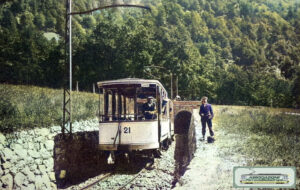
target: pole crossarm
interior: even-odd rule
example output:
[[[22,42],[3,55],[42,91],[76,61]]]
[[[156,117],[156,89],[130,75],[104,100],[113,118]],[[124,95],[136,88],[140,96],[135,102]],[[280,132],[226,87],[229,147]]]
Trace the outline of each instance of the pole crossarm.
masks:
[[[91,12],[104,9],[110,8],[123,7],[140,8],[145,9],[151,12],[151,8],[146,6],[141,5],[127,4],[114,4],[116,5],[112,5],[104,6],[100,7],[85,11],[73,12],[69,13],[69,15],[78,15],[91,13]]]

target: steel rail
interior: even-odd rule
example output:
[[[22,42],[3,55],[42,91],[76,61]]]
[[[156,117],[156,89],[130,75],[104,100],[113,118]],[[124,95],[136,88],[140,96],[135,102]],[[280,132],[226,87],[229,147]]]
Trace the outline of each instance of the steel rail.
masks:
[[[143,168],[143,169],[130,180],[127,182],[126,181],[126,185],[125,183],[122,187],[118,188],[118,190],[122,190],[126,188],[125,187],[131,183],[138,177],[139,177],[142,172],[145,171],[146,167]]]
[[[105,179],[113,174],[113,172],[109,172],[111,173],[108,173],[103,176],[99,179],[98,179],[94,182],[85,186],[86,187],[80,188],[80,190],[84,190],[89,188],[97,184],[101,181]]]
[[[97,184],[105,179],[110,176],[114,174],[115,174],[115,172],[112,172],[108,173],[103,176],[99,179],[98,179],[90,184],[89,184],[84,187],[80,188],[80,190],[84,190],[88,189],[93,186],[97,185]],[[120,190],[125,189],[126,186],[133,182],[136,178],[140,176],[140,174],[146,170],[147,166],[146,166],[142,169],[133,177],[127,182],[119,188],[117,189]],[[154,164],[153,162],[151,165]]]

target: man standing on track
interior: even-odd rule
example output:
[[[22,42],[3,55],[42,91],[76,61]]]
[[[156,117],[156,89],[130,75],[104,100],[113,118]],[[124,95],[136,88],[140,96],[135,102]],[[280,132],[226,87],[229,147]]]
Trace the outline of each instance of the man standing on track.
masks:
[[[201,117],[202,128],[202,132],[203,140],[205,140],[206,127],[206,123],[208,124],[209,132],[210,132],[210,136],[213,137],[214,135],[214,133],[212,129],[212,120],[214,116],[211,104],[208,104],[207,102],[208,98],[204,96],[201,100],[202,104],[200,107],[200,111],[199,113]]]

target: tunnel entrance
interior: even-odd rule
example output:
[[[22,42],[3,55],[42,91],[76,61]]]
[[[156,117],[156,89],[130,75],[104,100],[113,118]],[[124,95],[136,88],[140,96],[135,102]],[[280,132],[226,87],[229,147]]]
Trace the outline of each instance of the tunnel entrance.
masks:
[[[192,113],[188,111],[187,111],[183,110],[185,111],[181,111],[175,116],[174,123],[174,129],[175,134],[187,134],[189,130],[190,126],[191,116],[192,118]]]
[[[196,149],[196,139],[195,126],[193,122],[194,120],[191,112],[184,110],[185,111],[181,111],[175,116],[174,123],[174,129],[176,141],[175,154],[175,167],[173,184],[171,185],[175,186],[178,181],[179,181],[180,177],[184,175],[186,169],[193,157],[194,153]]]

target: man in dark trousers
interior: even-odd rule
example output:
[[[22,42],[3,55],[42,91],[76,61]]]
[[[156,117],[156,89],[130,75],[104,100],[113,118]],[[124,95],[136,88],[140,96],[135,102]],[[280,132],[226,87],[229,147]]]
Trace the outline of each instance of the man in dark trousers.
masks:
[[[213,137],[214,135],[214,133],[212,129],[212,120],[214,116],[211,104],[208,104],[207,102],[208,98],[204,96],[201,100],[202,104],[200,107],[200,111],[199,113],[201,117],[202,129],[203,140],[205,140],[206,127],[206,123],[208,124],[209,132],[210,132],[210,136]]]

